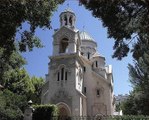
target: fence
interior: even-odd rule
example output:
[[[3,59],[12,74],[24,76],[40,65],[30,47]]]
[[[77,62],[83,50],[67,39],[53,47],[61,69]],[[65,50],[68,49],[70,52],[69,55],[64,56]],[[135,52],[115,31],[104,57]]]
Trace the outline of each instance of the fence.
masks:
[[[149,116],[70,116],[72,117],[64,116],[58,116],[60,117],[56,116],[53,116],[51,120],[149,120]]]

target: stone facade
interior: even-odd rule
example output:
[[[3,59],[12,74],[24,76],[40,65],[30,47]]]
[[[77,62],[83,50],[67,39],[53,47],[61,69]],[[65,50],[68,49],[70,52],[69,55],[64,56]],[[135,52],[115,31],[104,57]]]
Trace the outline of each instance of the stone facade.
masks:
[[[96,49],[97,48],[97,44],[92,37],[89,36],[85,31],[81,32],[75,28],[76,17],[73,11],[69,9],[67,9],[60,14],[60,21],[61,25],[59,29],[54,33],[53,38],[53,54],[50,58],[48,75],[47,73],[46,77],[46,81],[43,87],[42,92],[42,104],[46,104],[48,103],[55,104],[59,107],[60,115],[73,116],[95,116],[99,114],[108,115],[112,115],[114,110],[113,99],[113,84],[112,65],[105,66],[105,58],[98,53]]]

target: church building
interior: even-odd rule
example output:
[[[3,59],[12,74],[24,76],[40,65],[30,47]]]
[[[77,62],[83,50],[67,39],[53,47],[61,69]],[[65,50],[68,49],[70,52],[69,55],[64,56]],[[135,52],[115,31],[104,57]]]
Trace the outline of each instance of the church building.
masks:
[[[113,82],[112,65],[106,65],[105,61],[105,57],[102,56],[97,50],[97,43],[87,32],[78,30],[75,25],[76,19],[75,13],[69,8],[65,9],[60,15],[60,28],[56,30],[53,36],[53,53],[50,57],[50,61],[48,65],[48,73],[46,76],[46,80],[44,85],[42,89],[41,104],[54,104],[58,106],[60,116],[85,116],[108,115],[112,115],[114,111],[113,90]]]

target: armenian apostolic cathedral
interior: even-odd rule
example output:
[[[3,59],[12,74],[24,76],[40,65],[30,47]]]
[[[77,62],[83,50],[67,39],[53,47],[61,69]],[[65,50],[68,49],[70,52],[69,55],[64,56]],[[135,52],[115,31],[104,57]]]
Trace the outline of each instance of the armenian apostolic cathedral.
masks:
[[[46,81],[42,89],[42,98],[41,103],[44,104],[48,104],[48,103],[57,105],[60,113],[60,115],[69,116],[95,116],[100,114],[103,115],[112,115],[114,111],[113,90],[113,84],[112,65],[105,65],[105,57],[99,54],[97,50],[97,44],[93,38],[89,34],[84,31],[80,32],[75,26],[76,18],[75,13],[69,8],[68,8],[60,14],[60,29],[56,30],[53,36],[53,53],[50,59],[48,73],[46,76]]]

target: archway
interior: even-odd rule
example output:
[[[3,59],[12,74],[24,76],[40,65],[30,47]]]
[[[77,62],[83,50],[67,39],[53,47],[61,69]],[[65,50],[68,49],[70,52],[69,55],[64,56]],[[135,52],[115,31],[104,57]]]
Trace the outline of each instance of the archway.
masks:
[[[63,38],[60,42],[60,51],[58,52],[63,53],[67,53],[68,52],[68,48],[69,40],[67,38]]]
[[[64,119],[65,120],[69,119],[70,115],[71,117],[71,112],[69,106],[65,103],[61,102],[57,104],[59,113],[59,117],[63,120]]]

